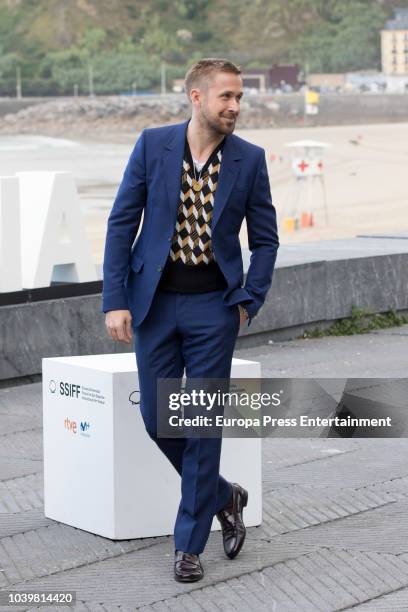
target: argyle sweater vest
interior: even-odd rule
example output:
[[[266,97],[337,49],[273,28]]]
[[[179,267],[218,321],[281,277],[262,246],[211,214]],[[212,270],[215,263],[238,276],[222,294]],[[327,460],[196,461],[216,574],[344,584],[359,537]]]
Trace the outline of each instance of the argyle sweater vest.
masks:
[[[180,197],[177,214],[177,218],[168,258],[159,283],[159,289],[184,293],[194,293],[205,292],[223,289],[227,287],[226,281],[217,263],[212,249],[211,230],[211,223],[213,214],[214,198],[217,187],[221,164],[223,140],[214,150],[200,172],[195,169],[188,142],[186,138],[181,180]]]

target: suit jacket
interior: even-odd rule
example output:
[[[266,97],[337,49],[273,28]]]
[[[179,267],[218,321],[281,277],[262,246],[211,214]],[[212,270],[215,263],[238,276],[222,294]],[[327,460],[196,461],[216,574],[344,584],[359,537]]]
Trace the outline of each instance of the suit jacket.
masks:
[[[134,147],[126,167],[108,220],[103,267],[103,312],[119,309],[131,310],[133,326],[139,325],[147,314],[169,253],[178,211],[187,121],[179,124],[143,130]],[[211,225],[213,254],[228,284],[223,296],[224,302],[228,307],[240,303],[245,305],[251,320],[263,304],[271,282],[279,243],[277,233],[276,212],[272,202],[264,149],[248,142],[233,134],[228,134],[225,140],[218,183],[214,198],[214,207]],[[248,245],[251,252],[250,263],[244,284],[242,255],[238,233],[245,216],[247,224]],[[143,212],[142,229],[135,240]]]

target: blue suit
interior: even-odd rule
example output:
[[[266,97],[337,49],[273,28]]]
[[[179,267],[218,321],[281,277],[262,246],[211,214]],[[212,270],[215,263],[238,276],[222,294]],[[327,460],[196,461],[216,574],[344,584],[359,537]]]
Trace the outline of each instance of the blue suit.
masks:
[[[271,283],[278,245],[275,208],[272,203],[264,150],[232,134],[226,136],[223,148],[220,174],[215,194],[211,230],[213,254],[226,280],[227,288],[212,292],[189,294],[164,292],[157,287],[169,253],[177,217],[187,121],[180,124],[144,130],[137,141],[126,167],[108,222],[103,269],[103,312],[125,308],[131,310],[141,397],[141,411],[147,431],[182,477],[182,496],[174,530],[175,548],[198,555],[204,550],[214,514],[227,504],[231,495],[231,485],[219,473],[221,438],[161,438],[157,436],[157,378],[182,378],[184,370],[187,378],[229,378],[234,346],[239,329],[239,303],[245,305],[251,320],[262,306]],[[244,285],[239,231],[245,216],[247,224],[250,264]],[[144,213],[142,229],[132,248],[141,220]]]

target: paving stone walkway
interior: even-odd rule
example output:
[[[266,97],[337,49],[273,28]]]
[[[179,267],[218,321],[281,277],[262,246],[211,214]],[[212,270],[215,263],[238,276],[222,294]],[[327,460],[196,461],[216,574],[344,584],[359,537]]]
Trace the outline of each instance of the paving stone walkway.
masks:
[[[263,439],[263,524],[249,529],[244,549],[233,562],[224,557],[220,532],[212,533],[202,559],[206,577],[198,583],[185,585],[173,581],[173,540],[171,536],[124,541],[112,541],[45,518],[43,512],[41,401],[41,383],[0,389],[0,590],[71,589],[76,591],[78,611],[217,611],[326,612],[345,610],[390,611],[408,610],[408,443],[406,439],[343,439],[337,438]],[[322,377],[361,376],[404,377],[408,370],[408,326],[358,336],[278,343],[236,351],[235,357],[261,360],[264,376]],[[0,606],[0,610],[68,610],[64,607],[28,608]]]

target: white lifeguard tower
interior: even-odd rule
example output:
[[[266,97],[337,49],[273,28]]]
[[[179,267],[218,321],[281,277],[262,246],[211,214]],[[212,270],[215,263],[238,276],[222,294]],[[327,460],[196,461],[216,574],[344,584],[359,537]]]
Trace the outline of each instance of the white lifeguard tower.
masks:
[[[302,227],[307,227],[314,224],[313,215],[316,210],[323,206],[325,223],[328,224],[328,217],[326,193],[324,179],[323,153],[325,149],[331,146],[327,143],[311,140],[300,140],[284,144],[291,149],[291,166],[293,173],[282,217],[285,228],[290,231]]]

